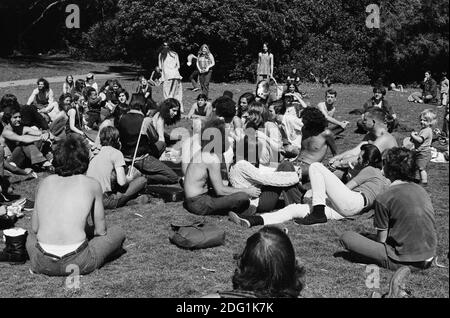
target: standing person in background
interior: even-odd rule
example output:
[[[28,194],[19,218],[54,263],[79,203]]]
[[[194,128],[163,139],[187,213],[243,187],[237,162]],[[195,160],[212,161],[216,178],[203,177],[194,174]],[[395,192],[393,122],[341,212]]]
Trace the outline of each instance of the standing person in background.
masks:
[[[182,85],[181,81],[182,77],[179,72],[180,64],[178,54],[170,48],[169,44],[165,42],[161,51],[158,57],[159,67],[162,72],[163,92],[164,99],[173,98],[177,99],[180,103],[181,107],[181,111],[183,114],[184,110],[182,99]]]
[[[257,76],[257,82],[258,82],[262,80],[270,80],[273,76],[274,58],[272,53],[270,53],[268,43],[264,43],[263,46],[263,51],[258,54]]]
[[[441,100],[441,104],[439,107],[439,108],[447,105],[448,101],[449,87],[449,81],[447,77],[447,72],[443,72],[442,75],[442,80],[440,86]]]
[[[72,94],[72,92],[74,89],[75,85],[74,80],[72,75],[68,75],[66,78],[64,83],[63,84],[63,94],[67,94],[68,93]]]
[[[203,93],[208,97],[209,89],[209,84],[211,77],[212,73],[212,69],[215,65],[215,61],[213,56],[210,51],[208,45],[204,44],[199,49],[197,60],[197,67],[200,73],[199,78],[200,85]]]

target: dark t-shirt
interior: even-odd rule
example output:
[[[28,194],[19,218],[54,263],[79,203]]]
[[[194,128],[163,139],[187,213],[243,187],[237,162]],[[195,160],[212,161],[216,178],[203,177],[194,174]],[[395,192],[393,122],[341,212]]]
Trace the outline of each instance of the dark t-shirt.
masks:
[[[144,119],[144,115],[142,113],[130,111],[122,116],[119,121],[118,128],[120,136],[120,140],[122,145],[121,151],[125,157],[132,158],[134,154],[135,149],[141,129],[141,126]],[[150,150],[148,137],[146,135],[142,135],[139,143],[139,147],[137,153],[138,157],[143,155],[150,152]]]
[[[386,242],[386,248],[388,256],[394,260],[402,262],[420,262],[434,257],[436,252],[437,238],[435,223],[434,210],[429,196],[425,190],[419,185],[412,183],[404,183],[391,186],[385,193],[378,196],[375,202],[375,208],[374,225],[376,229],[388,231]]]

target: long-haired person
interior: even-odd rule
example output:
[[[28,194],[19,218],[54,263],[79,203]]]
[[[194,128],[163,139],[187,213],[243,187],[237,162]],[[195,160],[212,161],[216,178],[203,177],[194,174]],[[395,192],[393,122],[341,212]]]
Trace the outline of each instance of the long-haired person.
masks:
[[[261,51],[258,55],[257,74],[257,80],[258,82],[262,80],[270,80],[273,76],[274,58],[272,53],[270,52],[268,43],[264,43],[262,49],[262,53]]]
[[[161,81],[163,82],[163,93],[164,99],[173,98],[177,99],[180,103],[181,107],[181,112],[184,112],[183,104],[182,99],[182,85],[181,81],[182,77],[179,72],[180,64],[178,54],[170,48],[169,44],[165,42],[159,54],[158,58],[159,68],[161,69],[162,75]]]
[[[233,289],[230,291],[224,291],[204,296],[208,298],[298,298],[304,286],[303,278],[305,273],[304,268],[300,266],[296,258],[294,249],[291,241],[287,234],[282,230],[273,226],[266,226],[248,238],[243,252],[237,256],[237,267],[233,275],[232,280]]]
[[[215,65],[214,57],[211,53],[208,45],[204,44],[199,49],[197,60],[197,67],[199,71],[199,80],[201,87],[202,93],[208,97],[209,89],[209,84],[212,74],[212,69]]]

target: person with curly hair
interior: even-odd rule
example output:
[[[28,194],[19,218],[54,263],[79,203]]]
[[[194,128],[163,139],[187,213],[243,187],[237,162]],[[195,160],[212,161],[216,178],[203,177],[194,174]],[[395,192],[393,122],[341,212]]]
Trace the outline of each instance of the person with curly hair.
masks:
[[[303,183],[307,182],[309,166],[315,162],[323,162],[329,148],[334,156],[337,152],[337,148],[335,144],[334,135],[327,127],[328,123],[327,120],[321,111],[316,108],[308,107],[302,112],[301,117],[303,122],[301,148],[300,153],[296,159],[294,164],[299,166],[302,170],[302,181]]]
[[[242,253],[234,258],[237,260],[237,267],[232,278],[233,290],[229,291],[220,291],[215,294],[208,294],[205,298],[298,298],[304,286],[304,280],[305,271],[296,257],[294,248],[290,239],[284,231],[274,226],[266,226],[247,239],[246,245]]]
[[[430,267],[436,254],[437,241],[436,224],[433,206],[429,195],[421,186],[411,182],[415,175],[414,153],[406,148],[395,147],[386,151],[383,160],[383,166],[384,174],[392,183],[386,192],[377,196],[374,205],[374,226],[377,231],[376,238],[372,239],[352,231],[344,233],[340,239],[341,244],[349,252],[353,260],[359,263],[375,264],[394,271],[402,266],[408,266],[414,269],[425,269]]]
[[[103,196],[102,188],[98,181],[84,175],[89,165],[89,152],[82,137],[73,133],[57,146],[55,151],[54,162],[56,174],[48,176],[39,184],[36,195],[35,207],[32,217],[32,228],[27,238],[26,247],[31,263],[31,270],[35,273],[44,274],[50,276],[69,276],[73,271],[72,265],[76,265],[81,275],[86,275],[103,266],[106,262],[123,253],[122,244],[125,239],[125,234],[119,227],[106,227],[104,208],[102,200]]]
[[[50,87],[49,82],[43,78],[39,78],[37,81],[37,88],[34,89],[27,102],[27,105],[32,105],[37,108],[38,112],[48,121],[50,121],[50,117],[47,115],[56,107],[58,107],[58,102],[54,100],[54,95],[53,91]]]

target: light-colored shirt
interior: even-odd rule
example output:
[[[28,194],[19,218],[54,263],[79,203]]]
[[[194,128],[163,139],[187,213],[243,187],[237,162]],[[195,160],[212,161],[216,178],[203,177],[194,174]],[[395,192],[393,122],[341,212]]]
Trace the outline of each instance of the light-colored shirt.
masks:
[[[178,54],[172,51],[167,54],[165,61],[161,61],[161,55],[158,56],[159,66],[162,71],[161,82],[168,80],[175,79],[182,79],[182,77],[179,72],[179,68],[180,66]]]
[[[86,175],[95,179],[99,182],[102,188],[103,193],[111,191],[111,174],[114,168],[118,168],[125,165],[124,157],[122,152],[110,146],[103,146],[98,154],[90,161],[88,169]]]

